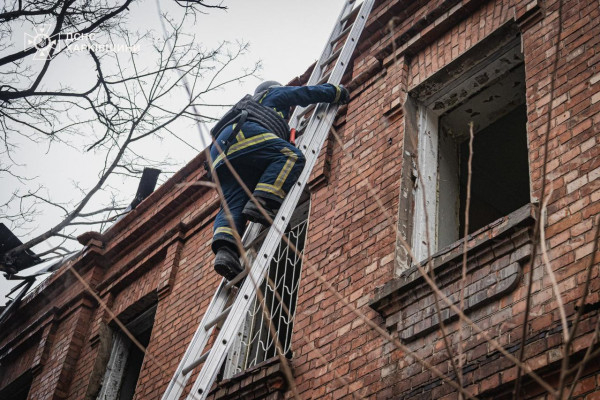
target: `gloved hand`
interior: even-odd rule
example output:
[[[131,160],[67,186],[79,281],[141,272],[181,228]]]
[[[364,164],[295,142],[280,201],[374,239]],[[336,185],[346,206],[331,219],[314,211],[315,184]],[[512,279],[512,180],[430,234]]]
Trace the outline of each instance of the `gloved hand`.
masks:
[[[342,85],[338,85],[339,88],[341,92],[338,101],[335,103],[341,105],[348,104],[350,100],[350,95],[348,90]]]

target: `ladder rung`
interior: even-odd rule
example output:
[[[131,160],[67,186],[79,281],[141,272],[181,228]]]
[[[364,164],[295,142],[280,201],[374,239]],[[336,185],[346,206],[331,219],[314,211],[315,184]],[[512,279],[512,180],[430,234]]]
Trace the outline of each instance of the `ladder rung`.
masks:
[[[320,65],[321,68],[325,67],[330,64],[333,60],[337,59],[339,55],[343,49],[343,47],[341,47],[336,51],[329,57]]]
[[[319,80],[317,84],[319,85],[325,83],[329,80],[329,78],[331,75],[331,71],[329,72]]]
[[[339,34],[333,39],[330,41],[330,45],[332,45],[336,43],[352,29],[353,24],[351,24],[347,27]]]
[[[243,271],[236,276],[232,281],[227,282],[226,286],[224,287],[228,290],[230,289],[243,279],[248,275],[248,270],[246,267]]]
[[[344,23],[345,22],[358,13],[360,9],[360,7],[356,7],[343,17],[341,18],[340,23]]]
[[[206,360],[210,352],[211,351],[208,351],[200,356],[198,359],[182,369],[182,375],[186,375]]]
[[[246,245],[244,246],[245,248],[245,250],[247,250],[253,247],[258,243],[265,238],[267,234],[269,229],[263,229],[259,234]]]
[[[316,104],[311,104],[302,111],[298,116],[298,118],[302,118],[303,117],[307,114],[312,111],[316,108]]]
[[[229,306],[220,314],[212,320],[207,322],[205,329],[207,331],[216,325],[221,321],[224,320],[231,310],[232,306]]]

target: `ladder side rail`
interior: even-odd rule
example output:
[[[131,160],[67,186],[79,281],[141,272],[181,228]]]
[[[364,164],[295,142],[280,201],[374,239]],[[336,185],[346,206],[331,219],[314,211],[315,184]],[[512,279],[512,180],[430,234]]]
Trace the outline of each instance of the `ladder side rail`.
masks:
[[[320,104],[314,113],[306,130],[314,134],[306,136],[310,144],[304,148],[312,153],[307,159],[307,163],[298,181],[286,198],[274,222],[275,229],[270,230],[255,262],[259,264],[261,280],[281,240],[282,233],[301,196],[305,186],[316,163],[318,157],[340,105]],[[375,0],[367,0],[363,5],[339,57],[329,79],[329,83],[339,83],[342,77],[367,20]],[[232,331],[236,331],[239,327],[234,327]],[[242,313],[247,313],[247,307]],[[313,125],[317,125],[313,132]],[[319,117],[324,114],[323,118]],[[253,273],[255,268],[253,265]]]
[[[190,396],[200,395],[205,398],[227,353],[234,337],[242,322],[241,318],[248,311],[252,298],[257,293],[252,281],[260,283],[266,273],[267,267],[277,248],[290,217],[298,202],[312,170],[317,161],[318,155],[337,113],[339,105],[331,104],[320,104],[312,115],[307,128],[308,138],[308,144],[304,146],[307,161],[297,183],[293,187],[283,203],[250,271],[251,279],[246,279],[232,307],[232,311],[227,318],[204,365],[191,390]],[[350,32],[343,49],[333,69],[329,79],[329,83],[339,83],[347,66],[375,0],[365,0],[358,14],[354,26]],[[218,346],[220,350],[214,351],[214,346]]]
[[[319,59],[316,63],[314,68],[307,82],[307,85],[313,85],[317,83],[321,77],[322,73],[323,62],[333,53],[334,45],[330,42],[343,31],[343,25],[342,18],[346,15],[351,12],[356,0],[348,0],[344,5],[337,19],[333,29],[328,39]],[[292,114],[290,121],[290,126],[297,129],[300,123],[298,116],[305,107],[297,106]]]
[[[345,71],[354,51],[356,44],[358,41],[374,4],[374,0],[365,0],[363,3],[354,23],[349,33],[345,43],[333,69],[332,70],[328,82],[336,85],[340,83]],[[309,147],[304,145],[305,141],[309,140],[306,134],[297,139],[298,148],[302,148],[304,150]],[[309,132],[312,126],[311,124],[313,117],[317,114],[318,110],[316,108],[307,126],[305,132]],[[300,113],[301,111],[298,106],[293,114]],[[300,125],[300,121],[295,121],[295,125]]]
[[[337,85],[340,83],[360,37],[363,31],[375,0],[365,0],[363,3],[345,43],[327,82]]]
[[[270,261],[280,242],[286,225],[302,194],[304,187],[317,160],[319,152],[317,146],[324,143],[328,127],[323,125],[322,120],[331,125],[339,107],[338,105],[320,104],[318,110],[318,118],[314,118],[321,129],[315,129],[314,133],[319,133],[321,137],[310,141],[312,145],[304,168],[297,183],[290,192],[284,201],[250,271],[250,279],[246,279],[232,306],[231,312],[225,321],[215,342],[192,388],[188,398],[196,398],[205,399],[224,359],[242,322],[242,316],[246,314],[255,295],[257,290],[253,283],[261,284]],[[325,110],[325,118],[321,118]]]
[[[207,330],[205,329],[206,323],[213,319],[222,312],[227,301],[228,295],[226,287],[227,280],[223,278],[208,307],[191,341],[174,374],[174,375],[161,399],[164,400],[178,400],[180,397],[188,381],[191,376],[191,372],[186,375],[182,374],[183,369],[191,362],[199,357],[205,347],[214,327]]]
[[[307,129],[307,138],[308,145],[302,145],[308,154],[307,163],[297,183],[292,189],[284,201],[254,263],[250,273],[252,279],[246,279],[232,307],[232,311],[226,319],[213,347],[221,347],[221,351],[212,351],[217,349],[212,349],[190,393],[190,397],[195,397],[198,392],[203,400],[207,395],[222,362],[242,321],[242,316],[246,314],[253,298],[256,294],[256,288],[252,282],[262,282],[264,275],[283,234],[285,228],[293,211],[297,204],[318,157],[319,153],[337,113],[339,105],[320,104],[311,117]],[[373,5],[374,0],[366,0],[363,4],[355,22],[344,45],[341,53],[330,75],[329,83],[339,83],[343,75]]]

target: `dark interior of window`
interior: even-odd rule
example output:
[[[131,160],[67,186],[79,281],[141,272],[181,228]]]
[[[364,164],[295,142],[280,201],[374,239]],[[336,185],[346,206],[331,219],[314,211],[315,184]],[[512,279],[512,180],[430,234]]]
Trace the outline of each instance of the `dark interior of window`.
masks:
[[[474,136],[473,145],[472,176],[469,221],[469,234],[521,207],[530,201],[529,192],[529,179],[526,125],[527,118],[525,105],[520,105],[507,114],[483,129]],[[469,149],[469,140],[464,140],[460,145],[460,233],[464,232],[468,169]]]
[[[491,79],[489,69],[466,79],[467,83],[482,82],[472,88],[472,94],[443,113],[439,118],[438,181],[438,224],[437,229],[439,250],[462,237],[465,231],[465,214],[467,194],[470,124],[473,123],[473,153],[468,233],[474,232],[528,203],[530,198],[527,133],[527,115],[525,101],[525,79],[524,64],[518,60],[519,55],[514,48],[512,59],[516,60],[516,65]],[[491,65],[495,73],[497,64],[510,57],[505,55]]]
[[[129,400],[133,399],[138,379],[144,359],[144,353],[131,341],[129,355],[126,362],[121,388],[119,394],[119,400]],[[135,337],[142,346],[147,347],[149,343],[152,330],[152,326],[140,333],[135,335]]]
[[[22,375],[6,387],[0,392],[0,399],[23,400],[27,400],[29,392],[31,387],[33,376],[30,370]]]

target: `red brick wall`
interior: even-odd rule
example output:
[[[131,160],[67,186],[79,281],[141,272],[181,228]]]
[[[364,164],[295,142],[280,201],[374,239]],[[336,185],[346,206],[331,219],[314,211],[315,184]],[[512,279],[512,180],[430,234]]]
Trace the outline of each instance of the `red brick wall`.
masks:
[[[86,335],[88,329],[91,312],[89,308],[85,306],[81,306],[70,315],[62,321],[53,334],[52,346],[48,354],[48,358],[43,368],[34,378],[30,391],[29,399],[60,399],[67,398],[67,394],[71,383],[74,378],[75,369]]]
[[[391,277],[394,266],[396,216],[398,207],[402,144],[402,121],[397,117],[381,116],[382,100],[381,91],[387,82],[380,79],[370,84],[352,100],[348,107],[345,126],[339,132],[345,146],[344,153],[338,143],[334,140],[330,183],[311,195],[311,212],[305,252],[308,263],[304,265],[298,302],[293,347],[295,354],[293,361],[298,388],[302,398],[318,398],[332,392],[336,398],[357,389],[363,389],[365,394],[377,392],[381,382],[378,376],[385,360],[382,356],[385,343],[347,308],[340,303],[318,278],[319,274],[353,304],[358,306],[371,318],[377,318],[376,314],[368,309],[367,304],[375,288]],[[369,192],[374,190],[387,213],[381,213],[375,199]],[[348,380],[353,384],[343,385],[335,380],[336,373]],[[321,355],[331,362],[323,366]]]
[[[384,113],[395,106],[393,97],[382,100],[381,94],[395,89],[399,98],[403,96],[402,89],[415,87],[522,11],[524,2],[492,1],[471,12],[433,41],[430,37],[413,44],[407,76],[402,74],[403,57],[400,50],[383,61],[390,64],[387,73],[352,99],[343,130],[346,149],[353,159],[343,162],[339,146],[334,148],[330,185],[314,193],[307,253],[328,281],[356,306],[376,321],[381,322],[364,305],[373,288],[385,284],[392,275],[393,242],[383,236],[374,240],[371,228],[382,211],[376,207],[363,218],[361,210],[376,203],[373,196],[360,197],[368,179],[383,199],[390,192],[397,198],[401,165],[397,162],[402,150],[386,143],[386,124],[392,129],[392,143],[403,138],[401,127],[385,120]],[[600,108],[599,25],[592,22],[600,13],[597,1],[573,2],[565,1],[561,44],[552,115],[548,177],[553,181],[554,195],[550,203],[548,229],[551,263],[555,268],[569,317],[573,317],[574,301],[581,296],[585,267],[589,264],[592,247],[592,219],[599,211],[598,148],[596,144]],[[436,378],[423,367],[383,340],[339,303],[314,277],[309,268],[305,268],[295,335],[295,360],[297,383],[304,396],[340,398],[353,391],[375,398],[440,397],[449,392],[450,386],[425,387]],[[557,2],[542,4],[539,21],[522,27],[527,79],[528,128],[533,197],[538,199],[541,185],[541,149],[547,116],[549,73],[557,30]],[[542,269],[538,254],[535,264],[530,336],[524,357],[537,369],[556,362],[560,333],[552,332],[559,324],[555,301],[547,274]],[[529,267],[525,265],[524,276],[519,289],[470,316],[506,347],[519,345]],[[494,356],[498,361],[465,375],[470,391],[480,393],[514,381],[516,369],[493,353],[494,349],[471,330],[463,334],[467,362]],[[409,344],[410,349],[445,372],[450,371],[439,330]],[[580,350],[591,342],[589,333],[596,316],[587,315],[579,330],[574,350]],[[394,229],[397,201],[383,201],[392,218],[383,220],[383,233]],[[413,22],[432,11],[433,1],[406,19]],[[458,339],[458,323],[447,327],[455,352]],[[598,302],[597,279],[593,283],[588,302]],[[363,60],[375,54],[384,54],[380,42],[369,50]],[[376,177],[388,171],[397,179],[386,182]],[[396,28],[399,36],[408,26],[401,21]],[[370,92],[380,93],[378,100],[369,97]],[[379,140],[372,148],[371,133]],[[349,385],[336,380],[336,375],[348,381]],[[359,58],[357,66],[367,64]],[[386,153],[391,146],[394,154]]]
[[[354,392],[368,398],[456,398],[456,393],[405,353],[397,348],[350,311],[354,307],[397,338],[396,322],[372,309],[370,303],[379,288],[389,283],[407,268],[398,256],[397,239],[409,229],[411,214],[398,209],[411,194],[410,187],[401,187],[414,144],[405,139],[406,118],[402,107],[407,93],[516,16],[521,29],[527,81],[528,129],[532,198],[540,199],[542,155],[549,106],[551,106],[548,176],[555,192],[549,204],[547,232],[550,258],[571,317],[575,302],[581,295],[585,269],[591,259],[593,229],[591,220],[600,211],[600,147],[596,144],[600,122],[600,6],[595,0],[564,0],[558,68],[552,97],[549,92],[558,27],[557,1],[445,0],[378,2],[354,63],[353,99],[335,125],[343,145],[330,135],[311,192],[311,211],[293,340],[295,383],[302,398],[350,398]],[[107,233],[73,264],[114,314],[128,317],[150,297],[159,299],[153,329],[136,391],[136,399],[159,399],[220,281],[212,270],[211,225],[217,208],[216,195],[203,186],[193,185],[203,173],[199,156]],[[38,321],[50,313],[58,313],[57,322],[46,344],[35,344],[46,356],[35,372],[30,398],[96,398],[110,346],[110,314],[93,302],[73,303],[84,289],[65,268],[21,305],[22,311],[12,320],[10,333],[0,333],[0,358]],[[534,273],[531,321],[525,355],[531,366],[556,386],[556,377],[543,369],[560,361],[561,334],[556,301],[538,255],[533,270],[525,262],[517,289],[468,314],[513,353],[520,342],[527,279]],[[517,370],[471,329],[463,329],[467,389],[476,395],[500,396],[509,392]],[[448,374],[452,374],[438,328],[406,342],[407,348]],[[592,312],[583,318],[573,351],[579,351],[589,344],[596,317]],[[583,398],[597,392],[597,371],[586,371],[575,392]],[[446,327],[454,350],[458,347],[460,325],[451,320]],[[9,356],[29,364],[30,354],[24,345]],[[598,272],[595,268],[589,302],[598,301]],[[524,397],[539,395],[539,390],[526,379]],[[348,308],[327,289],[329,284],[352,305]],[[419,303],[414,308],[431,310],[431,304]]]

